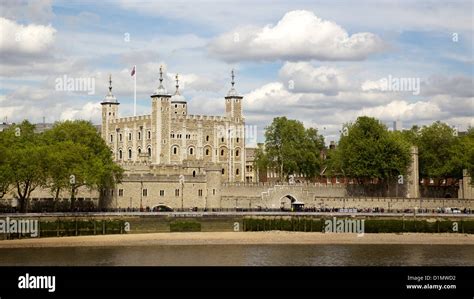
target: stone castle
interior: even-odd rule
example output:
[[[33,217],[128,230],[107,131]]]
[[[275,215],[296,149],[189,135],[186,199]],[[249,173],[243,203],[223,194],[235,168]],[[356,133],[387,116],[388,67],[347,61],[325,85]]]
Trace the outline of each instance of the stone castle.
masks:
[[[159,86],[151,96],[151,114],[131,117],[119,117],[119,103],[112,92],[112,81],[109,77],[109,91],[102,103],[102,114],[101,135],[111,149],[115,160],[125,169],[124,181],[110,195],[110,205],[119,207],[136,206],[148,206],[165,205],[175,207],[206,207],[215,206],[220,198],[221,183],[255,183],[257,178],[252,166],[252,148],[247,155],[245,132],[245,121],[242,111],[243,97],[235,90],[234,71],[232,71],[231,87],[225,98],[225,114],[221,116],[193,115],[188,114],[187,103],[179,88],[179,78],[176,74],[176,89],[173,95],[167,92],[163,84],[163,71],[160,67]],[[192,202],[185,202],[184,193],[190,197]],[[181,199],[181,204],[176,203],[176,199]],[[152,197],[154,202],[147,202]]]
[[[150,173],[159,173],[156,168],[173,170],[177,167],[183,168],[183,175],[190,174],[199,174],[207,167],[212,166],[220,168],[222,180],[228,182],[243,182],[251,178],[245,176],[245,134],[244,130],[245,120],[242,113],[242,103],[243,97],[238,94],[234,87],[234,74],[232,70],[232,87],[225,98],[225,116],[188,115],[186,99],[180,94],[178,76],[176,74],[176,90],[173,95],[169,94],[163,86],[163,73],[160,67],[160,84],[151,97],[151,114],[147,115],[119,118],[119,103],[112,93],[112,82],[110,77],[109,93],[105,97],[102,103],[102,121],[101,132],[102,136],[112,150],[116,162],[122,165],[127,171],[132,171],[138,166],[147,166]]]

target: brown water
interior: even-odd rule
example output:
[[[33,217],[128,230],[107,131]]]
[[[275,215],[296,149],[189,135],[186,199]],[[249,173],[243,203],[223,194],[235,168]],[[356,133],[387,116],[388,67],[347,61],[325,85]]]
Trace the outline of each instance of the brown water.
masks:
[[[53,248],[0,249],[0,265],[35,266],[46,266],[50,265],[59,266],[71,265],[76,266],[96,265],[111,266],[117,265],[134,266],[208,266],[346,266],[449,266],[474,266],[474,245],[191,245],[178,245],[154,246],[85,247],[69,248],[65,247]]]

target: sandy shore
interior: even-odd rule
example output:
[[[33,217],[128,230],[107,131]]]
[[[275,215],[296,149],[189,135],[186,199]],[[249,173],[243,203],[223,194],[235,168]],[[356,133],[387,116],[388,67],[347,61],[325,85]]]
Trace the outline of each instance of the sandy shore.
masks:
[[[139,234],[61,237],[14,240],[0,240],[0,248],[58,247],[97,246],[132,246],[155,245],[221,245],[244,244],[423,244],[474,245],[474,235],[460,234],[432,234],[416,233],[394,234],[366,234],[359,237],[355,234],[328,234],[309,232],[287,232],[274,231],[270,232],[203,232],[181,233],[159,233]]]

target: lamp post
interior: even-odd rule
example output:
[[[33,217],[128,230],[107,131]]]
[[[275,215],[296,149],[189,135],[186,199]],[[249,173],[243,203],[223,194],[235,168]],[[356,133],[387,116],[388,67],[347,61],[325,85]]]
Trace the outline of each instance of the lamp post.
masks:
[[[181,174],[179,177],[179,181],[181,186],[181,210],[184,210],[184,181],[185,183],[184,175]]]

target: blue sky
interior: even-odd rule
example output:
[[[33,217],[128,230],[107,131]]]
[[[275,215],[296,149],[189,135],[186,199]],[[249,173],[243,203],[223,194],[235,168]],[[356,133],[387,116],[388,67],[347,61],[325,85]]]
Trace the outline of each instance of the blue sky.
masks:
[[[138,114],[148,114],[150,110],[150,95],[156,89],[159,65],[163,65],[166,73],[165,82],[169,92],[174,93],[174,74],[179,73],[181,78],[180,89],[189,103],[189,114],[223,115],[225,96],[230,87],[230,69],[236,69],[236,88],[244,98],[244,113],[247,123],[258,127],[261,140],[263,130],[275,116],[286,115],[319,129],[328,140],[337,140],[342,123],[353,121],[360,115],[374,116],[386,123],[399,119],[405,128],[441,120],[462,130],[474,125],[473,1],[212,1],[53,1],[1,0],[0,5],[0,119],[15,123],[25,119],[38,123],[44,116],[48,122],[67,119],[89,119],[97,124],[100,119],[100,102],[106,94],[108,74],[113,76],[113,91],[120,102],[120,116],[130,116],[133,110],[133,81],[129,73],[133,65],[137,65],[137,86]],[[387,90],[379,83],[390,76],[399,79],[415,79],[420,81],[420,93],[415,95],[412,90]],[[64,76],[94,80],[94,90],[57,90],[55,82]]]

